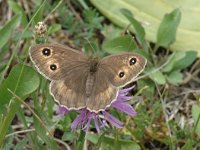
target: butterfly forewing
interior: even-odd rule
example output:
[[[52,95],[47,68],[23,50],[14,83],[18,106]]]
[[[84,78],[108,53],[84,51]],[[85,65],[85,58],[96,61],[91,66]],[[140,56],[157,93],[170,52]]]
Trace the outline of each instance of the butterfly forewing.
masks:
[[[101,68],[106,72],[106,75],[109,79],[112,84],[117,87],[121,87],[129,83],[135,79],[143,70],[146,64],[146,59],[143,57],[137,54],[126,52],[128,53],[125,53],[113,55],[108,56],[102,59],[99,66]]]
[[[86,66],[88,65],[88,61],[86,56],[83,55],[83,53],[68,47],[64,47],[60,45],[54,44],[39,44],[41,45],[36,45],[31,47],[30,50],[30,57],[33,62],[40,73],[44,75],[46,77],[51,80],[58,80],[68,75],[75,67]]]

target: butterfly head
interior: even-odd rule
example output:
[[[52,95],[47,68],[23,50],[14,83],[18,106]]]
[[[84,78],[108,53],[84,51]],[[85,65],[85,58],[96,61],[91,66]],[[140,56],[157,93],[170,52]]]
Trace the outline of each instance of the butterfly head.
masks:
[[[93,73],[97,72],[99,64],[99,58],[92,58],[90,61],[90,72]]]

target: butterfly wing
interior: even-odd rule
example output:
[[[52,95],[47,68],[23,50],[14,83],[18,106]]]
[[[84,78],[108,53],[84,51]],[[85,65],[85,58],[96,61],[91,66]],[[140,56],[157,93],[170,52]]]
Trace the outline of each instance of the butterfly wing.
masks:
[[[112,85],[108,78],[107,73],[103,69],[99,68],[98,69],[94,76],[94,82],[93,87],[91,93],[91,95],[87,98],[86,105],[89,110],[96,112],[103,110],[104,110],[111,105],[112,102],[115,101],[118,94],[119,88]]]
[[[80,52],[70,48],[61,46],[62,45],[50,44],[39,44],[41,45],[36,45],[30,48],[30,57],[39,72],[47,78],[51,80],[50,87],[50,92],[51,94],[58,103],[65,106],[70,109],[78,109],[86,106],[85,88],[85,84],[86,80],[89,70],[89,62],[86,56],[85,56]]]
[[[99,63],[98,70],[95,75],[94,85],[93,90],[91,95],[88,99],[86,103],[87,107],[91,110],[96,111],[103,110],[110,106],[116,99],[118,94],[119,88],[127,84],[135,79],[143,70],[146,64],[146,59],[143,57],[137,54],[131,53],[121,53],[123,54],[111,55],[106,57],[102,59]]]
[[[133,80],[144,68],[146,64],[146,60],[142,57],[136,54],[130,53],[125,53],[118,55],[112,55],[104,58],[100,61],[96,72],[92,75],[94,80],[92,86],[89,97],[86,93],[86,87],[88,78],[91,74],[90,69],[90,64],[87,58],[81,53],[75,50],[58,45],[50,44],[43,44],[31,47],[30,51],[30,55],[31,59],[37,67],[38,71],[49,79],[52,80],[50,84],[50,93],[58,103],[70,109],[78,109],[86,107],[90,110],[96,112],[106,109],[106,107],[110,106],[113,101],[116,100],[117,94],[119,90],[119,87],[124,85]],[[134,60],[131,59],[134,58]]]
[[[52,81],[50,84],[50,92],[56,102],[70,110],[73,109],[77,110],[78,109],[85,107],[86,107],[86,100],[87,98],[85,92],[85,85],[88,74],[88,70],[85,68],[75,68],[72,73],[65,77],[65,79],[63,80]],[[80,71],[81,69],[81,73]]]
[[[78,51],[68,47],[64,47],[60,45],[54,44],[40,44],[38,45],[32,46],[30,49],[29,54],[32,61],[35,65],[38,71],[47,78],[51,80],[58,80],[63,78],[69,74],[74,70],[74,68],[84,67],[88,66],[88,61],[84,54]]]
[[[122,87],[127,84],[131,82],[143,71],[145,66],[147,62],[145,58],[140,55],[129,52],[125,52],[127,53],[124,53],[113,55],[108,56],[102,59],[99,66],[101,68],[106,72],[106,74],[113,86],[120,87]]]
[[[77,110],[81,108],[86,108],[90,110],[90,111],[97,112],[101,110],[103,110],[107,107],[110,106],[111,102],[116,99],[118,88],[113,86],[105,75],[104,71],[99,69],[94,75],[94,80],[92,88],[91,95],[87,96],[86,93],[86,84],[89,74],[88,69],[90,68],[84,69],[82,69],[81,73],[77,70],[73,70],[73,74],[66,76],[64,80],[60,80],[54,81],[51,82],[50,87],[51,94],[54,98],[56,102],[57,102],[63,106],[68,107],[66,108],[70,110],[73,109]]]

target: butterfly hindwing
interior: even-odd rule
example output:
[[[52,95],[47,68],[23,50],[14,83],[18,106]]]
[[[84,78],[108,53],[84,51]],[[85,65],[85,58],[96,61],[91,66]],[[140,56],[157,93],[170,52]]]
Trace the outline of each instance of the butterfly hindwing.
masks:
[[[117,94],[119,90],[119,88],[112,85],[108,78],[106,73],[103,69],[99,68],[95,74],[94,78],[94,82],[90,97],[88,97],[86,105],[89,109],[98,112],[96,111],[104,110],[111,105],[111,103],[115,101],[117,97]]]

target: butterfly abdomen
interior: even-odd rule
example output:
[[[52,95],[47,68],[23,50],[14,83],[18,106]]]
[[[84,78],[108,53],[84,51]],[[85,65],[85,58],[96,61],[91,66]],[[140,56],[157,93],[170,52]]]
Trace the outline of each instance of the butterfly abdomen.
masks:
[[[86,80],[86,91],[85,89],[86,93],[86,95],[88,98],[91,94],[94,86],[95,75],[98,69],[98,62],[99,64],[98,59],[95,58],[91,60],[90,63],[89,73]]]
[[[89,97],[91,95],[94,84],[94,82],[95,78],[94,73],[91,72],[91,74],[90,72],[86,80],[86,86],[85,90],[86,92],[86,96]]]

